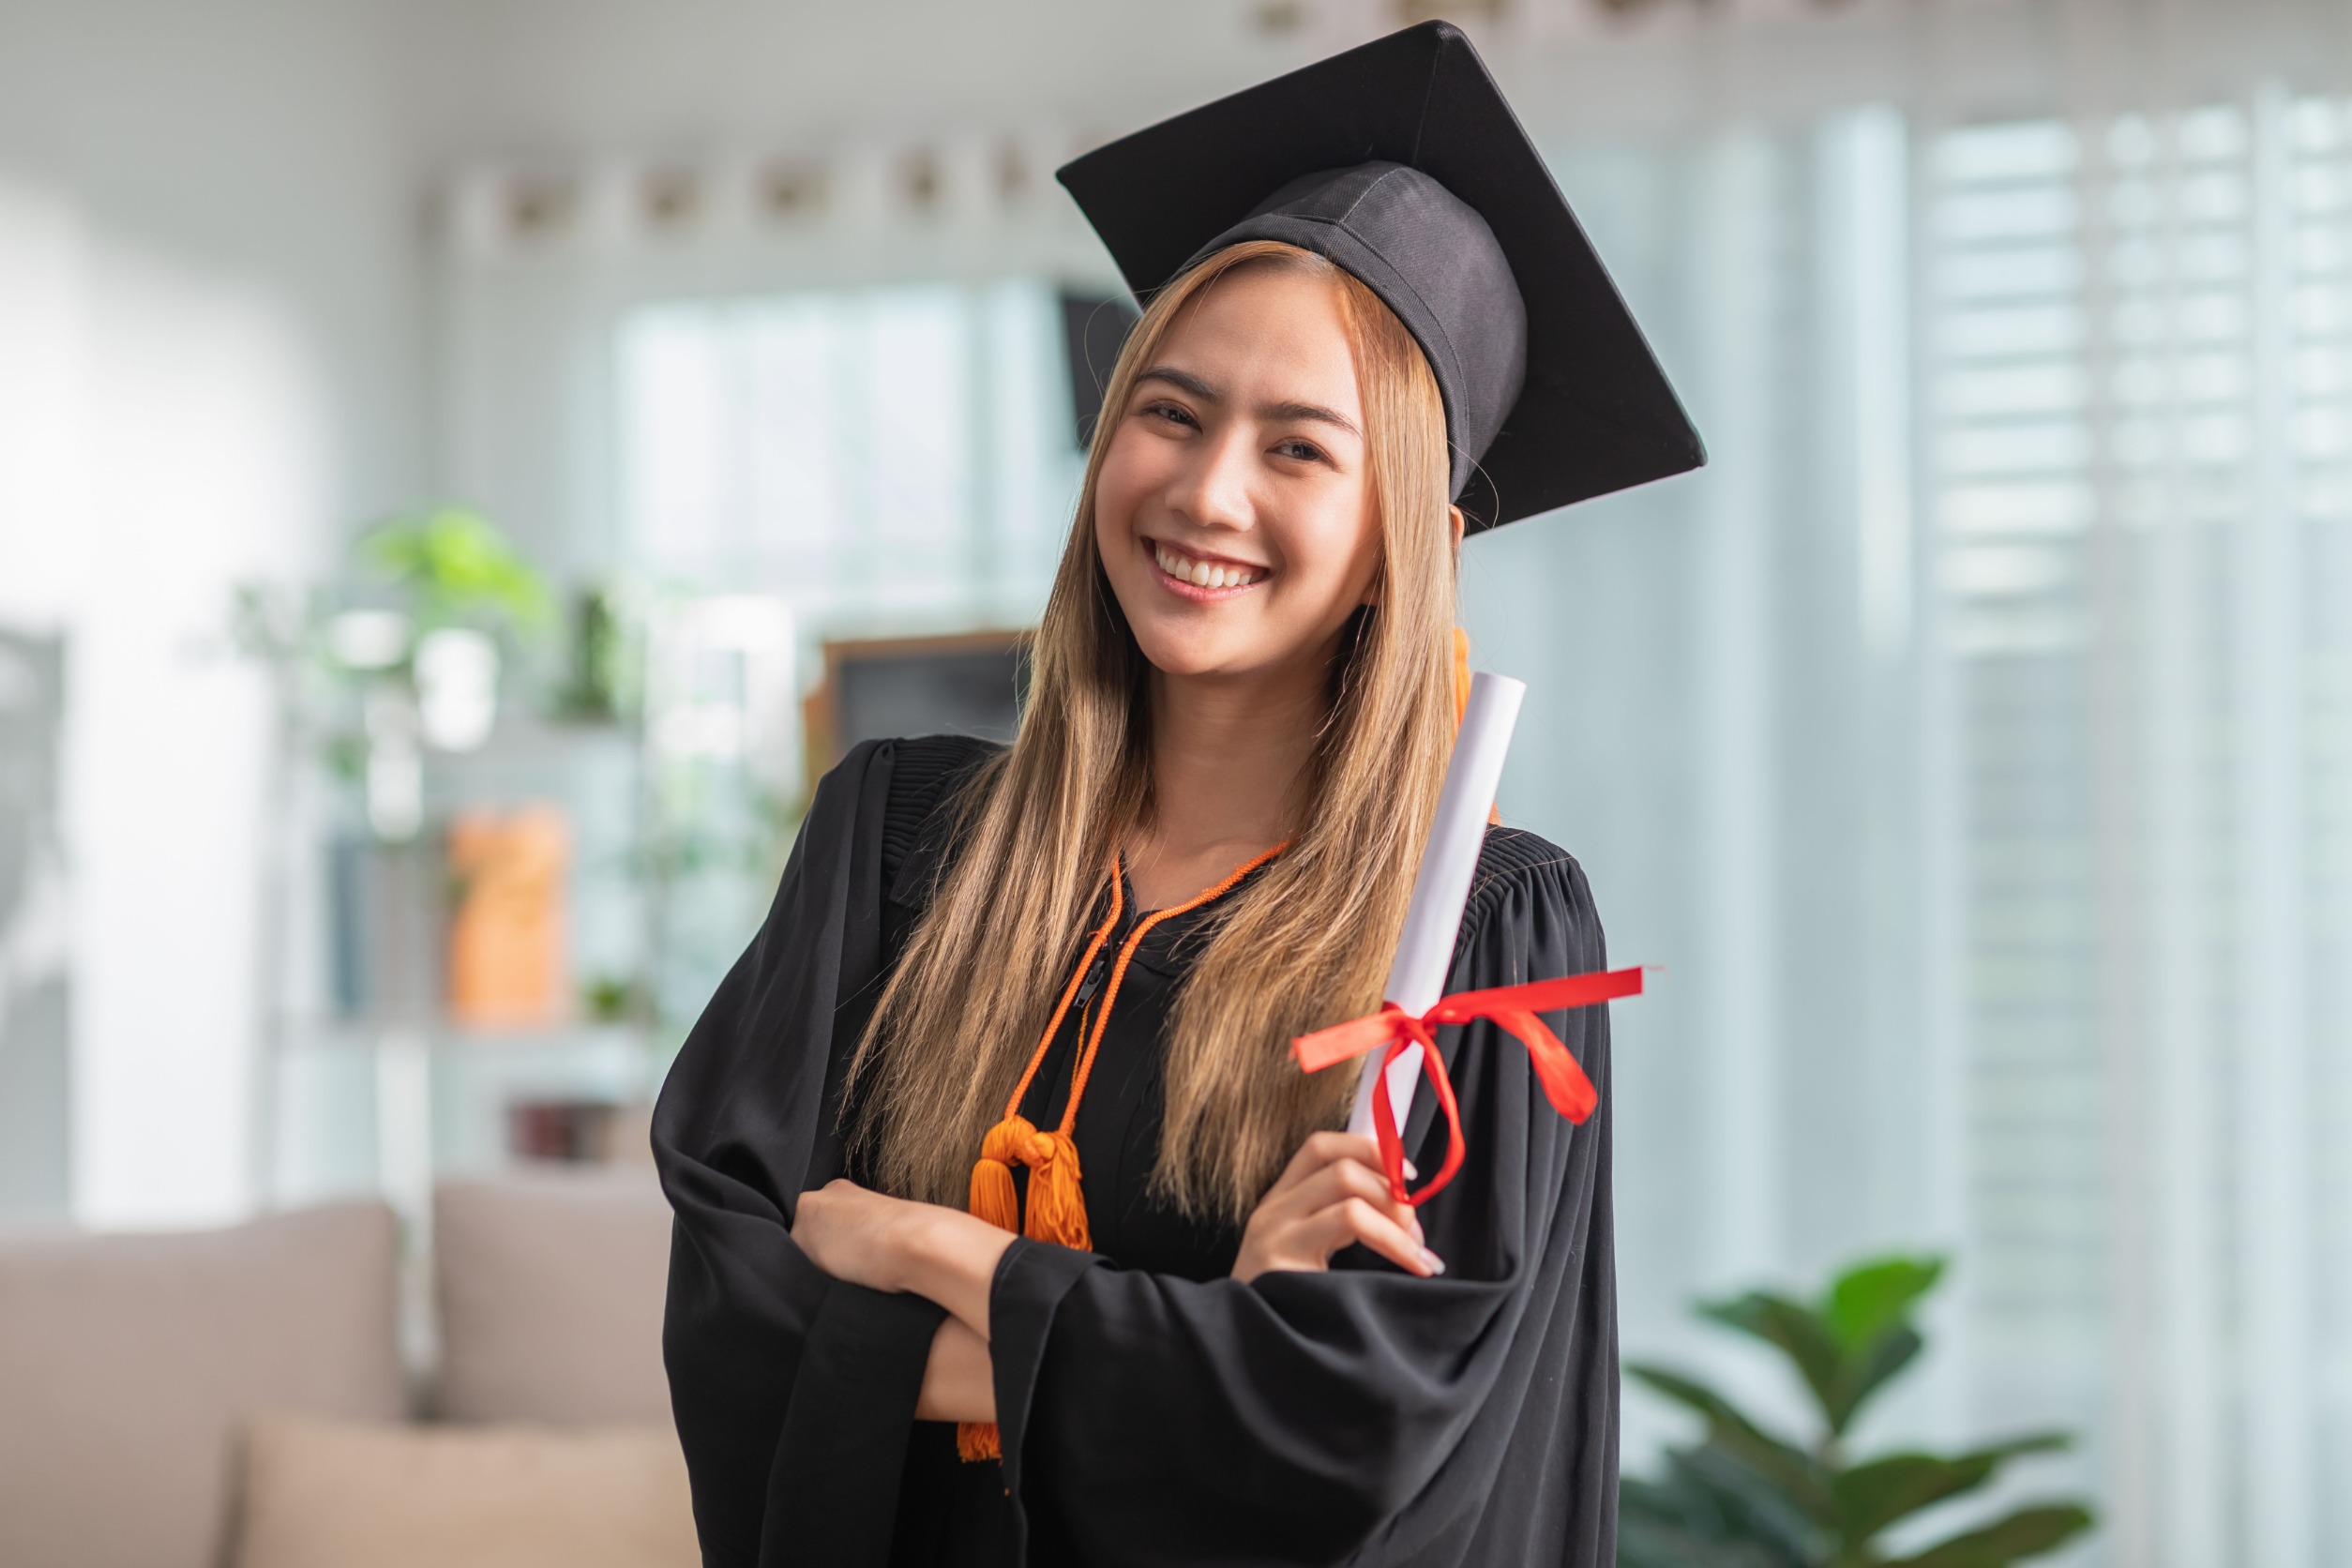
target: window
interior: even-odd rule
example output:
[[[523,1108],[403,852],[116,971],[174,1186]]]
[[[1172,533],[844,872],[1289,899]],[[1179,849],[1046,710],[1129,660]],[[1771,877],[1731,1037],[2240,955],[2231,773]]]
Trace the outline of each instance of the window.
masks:
[[[623,325],[619,353],[626,504],[638,564],[696,588],[754,589],[784,597],[808,635],[1032,621],[1050,580],[1078,481],[1057,294],[1041,283],[1008,281],[975,287],[939,285],[802,292],[744,300],[668,304],[641,309]]]
[[[2352,1550],[2352,1510],[2324,1477],[2352,1474],[2352,115],[2344,104],[2269,94],[2253,102],[2079,126],[2048,121],[1965,128],[1936,141],[1925,168],[1927,474],[1945,653],[1957,670],[1973,1342],[1985,1407],[2099,1425],[2110,1562],[2312,1564]]]

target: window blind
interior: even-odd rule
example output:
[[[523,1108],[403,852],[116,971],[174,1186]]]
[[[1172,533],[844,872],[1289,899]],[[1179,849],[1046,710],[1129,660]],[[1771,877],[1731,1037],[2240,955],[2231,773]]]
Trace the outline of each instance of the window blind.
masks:
[[[2110,1562],[2314,1564],[2352,1555],[2342,1478],[2352,1473],[2352,665],[2345,633],[2352,558],[2352,121],[2344,103],[2276,94],[2166,115],[1975,126],[1933,140],[1923,179],[1925,429],[1935,583],[1956,683],[1967,1058],[1970,1329],[1983,1402],[2099,1430],[2093,1463],[2111,1506],[2101,1554]]]

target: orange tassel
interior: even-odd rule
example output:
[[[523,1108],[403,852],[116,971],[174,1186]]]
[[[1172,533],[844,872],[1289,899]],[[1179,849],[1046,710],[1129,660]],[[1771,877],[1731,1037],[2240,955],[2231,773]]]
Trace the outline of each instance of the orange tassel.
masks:
[[[1083,1195],[1079,1158],[1074,1138],[1066,1132],[1056,1132],[1040,1140],[1047,1145],[1043,1159],[1032,1159],[1025,1233],[1033,1240],[1064,1245],[1080,1251],[1091,1250],[1091,1233]]]
[[[972,1170],[968,1212],[1003,1229],[1019,1233],[1023,1227],[1011,1167],[1017,1163],[1030,1167],[1031,1174],[1027,1233],[1033,1239],[1085,1249],[1090,1245],[1075,1142],[1066,1134],[1043,1134],[1025,1118],[1015,1113],[993,1125],[984,1138],[983,1151]],[[957,1430],[957,1455],[967,1463],[1001,1458],[1001,1439],[994,1424],[961,1423]],[[1076,1236],[1069,1235],[1071,1209],[1076,1213]]]
[[[1000,1228],[1038,1240],[1087,1250],[1092,1243],[1084,1204],[1080,1164],[1074,1138],[1066,1130],[1044,1134],[1023,1117],[1013,1114],[994,1125],[985,1137],[982,1155],[972,1168],[968,1212]],[[1015,1163],[1030,1168],[1027,1223],[1022,1223],[1012,1173]]]
[[[970,1184],[969,1212],[999,1229],[1018,1233],[1019,1227],[1018,1202],[1011,1168],[1011,1152],[1000,1150],[1001,1135],[1013,1131],[1015,1122],[1020,1133],[1034,1134],[1025,1120],[1016,1118],[1013,1123],[1001,1123],[988,1133],[982,1154],[973,1167]]]

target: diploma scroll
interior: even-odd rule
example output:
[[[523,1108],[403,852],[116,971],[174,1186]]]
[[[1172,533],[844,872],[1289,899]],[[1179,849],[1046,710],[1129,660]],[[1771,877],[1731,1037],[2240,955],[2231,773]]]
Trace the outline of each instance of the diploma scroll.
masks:
[[[1440,1001],[1488,820],[1526,688],[1520,680],[1479,671],[1473,677],[1383,999],[1417,1018]],[[1404,1128],[1421,1074],[1421,1053],[1408,1050],[1386,1067],[1385,1079],[1396,1128]],[[1384,1052],[1366,1053],[1349,1126],[1350,1132],[1369,1136],[1374,1132],[1373,1096],[1379,1090]]]

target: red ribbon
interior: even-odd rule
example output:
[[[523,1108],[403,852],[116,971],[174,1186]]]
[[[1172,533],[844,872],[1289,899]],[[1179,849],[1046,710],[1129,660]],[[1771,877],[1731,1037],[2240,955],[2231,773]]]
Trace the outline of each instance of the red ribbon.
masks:
[[[1419,1206],[1444,1187],[1461,1168],[1466,1150],[1455,1096],[1434,1037],[1434,1028],[1487,1018],[1521,1041],[1552,1108],[1572,1123],[1582,1124],[1597,1105],[1597,1093],[1577,1061],[1537,1014],[1591,1005],[1642,992],[1644,972],[1639,967],[1581,974],[1446,996],[1417,1018],[1390,1002],[1377,1013],[1294,1038],[1293,1055],[1304,1071],[1313,1072],[1383,1047],[1381,1087],[1384,1092],[1386,1067],[1410,1047],[1421,1048],[1424,1068],[1449,1128],[1448,1153],[1440,1169],[1418,1192],[1408,1192],[1403,1172],[1403,1150],[1389,1093],[1374,1093],[1373,1120],[1391,1192],[1398,1201]]]

